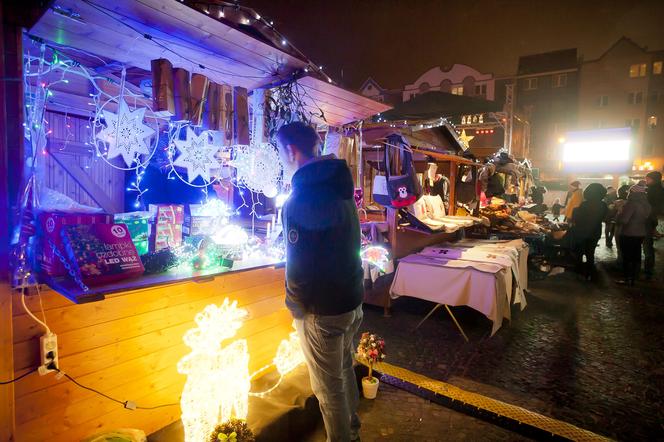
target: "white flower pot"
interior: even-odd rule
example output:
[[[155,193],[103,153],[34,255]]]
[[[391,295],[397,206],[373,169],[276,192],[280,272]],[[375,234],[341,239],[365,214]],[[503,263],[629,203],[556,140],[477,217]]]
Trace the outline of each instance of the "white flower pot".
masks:
[[[363,377],[362,380],[363,394],[365,398],[370,399],[375,399],[376,397],[379,385],[379,380],[375,377]]]

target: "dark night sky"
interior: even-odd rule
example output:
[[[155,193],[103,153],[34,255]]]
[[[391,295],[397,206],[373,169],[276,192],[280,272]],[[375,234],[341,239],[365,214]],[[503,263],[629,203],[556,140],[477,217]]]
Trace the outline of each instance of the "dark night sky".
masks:
[[[502,75],[515,73],[519,55],[576,47],[586,59],[596,58],[616,40],[624,35],[652,49],[664,49],[664,0],[468,0],[464,1],[426,0],[242,0],[241,4],[253,8],[262,15],[274,21],[275,27],[316,63],[324,65],[326,72],[347,87],[356,88],[369,76],[373,76],[383,87],[398,88],[413,81],[426,70],[437,65],[448,66],[454,63],[467,64],[481,71]]]

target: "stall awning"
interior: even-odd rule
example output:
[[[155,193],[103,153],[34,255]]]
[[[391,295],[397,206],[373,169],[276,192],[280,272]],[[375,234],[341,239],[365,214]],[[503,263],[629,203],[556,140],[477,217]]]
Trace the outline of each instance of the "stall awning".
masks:
[[[391,106],[373,100],[330,83],[308,75],[296,82],[302,89],[302,95],[307,109],[315,115],[322,114],[324,118],[318,118],[317,123],[333,126],[340,126],[355,121],[361,120],[391,109]]]
[[[176,0],[61,0],[53,3],[51,7],[29,31],[33,35],[54,43],[78,48],[93,54],[122,63],[128,67],[137,67],[149,72],[151,59],[168,58],[175,67],[182,67],[191,72],[201,73],[214,82],[252,89],[290,78],[294,72],[307,67],[307,61],[283,51],[234,27]]]

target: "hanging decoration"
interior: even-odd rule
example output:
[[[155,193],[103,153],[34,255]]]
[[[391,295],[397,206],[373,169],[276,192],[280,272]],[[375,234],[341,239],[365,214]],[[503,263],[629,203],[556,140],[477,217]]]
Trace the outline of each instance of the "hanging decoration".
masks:
[[[465,129],[463,129],[461,135],[458,137],[461,142],[466,149],[470,147],[469,144],[472,139],[474,139],[474,136],[467,135],[465,131]]]
[[[126,166],[133,169],[135,163],[139,165],[142,163],[137,159],[142,155],[151,156],[152,152],[146,141],[156,133],[155,130],[144,123],[144,119],[146,108],[137,108],[132,112],[123,98],[119,98],[119,105],[117,114],[105,109],[101,109],[101,114],[106,123],[106,127],[96,134],[95,138],[108,145],[108,151],[105,158],[110,159],[121,156]]]
[[[229,164],[237,169],[237,185],[245,187],[254,193],[263,193],[267,198],[272,198],[278,195],[279,184],[282,170],[282,165],[277,151],[275,147],[268,143],[262,143],[251,146],[247,145],[239,145],[233,146],[233,159]]]
[[[200,177],[207,183],[211,182],[212,170],[218,170],[221,166],[219,160],[215,156],[220,147],[210,144],[208,132],[204,132],[197,136],[191,127],[187,127],[186,136],[185,140],[174,139],[174,143],[181,154],[172,162],[173,166],[187,169],[187,179],[188,183],[192,183],[197,177]]]

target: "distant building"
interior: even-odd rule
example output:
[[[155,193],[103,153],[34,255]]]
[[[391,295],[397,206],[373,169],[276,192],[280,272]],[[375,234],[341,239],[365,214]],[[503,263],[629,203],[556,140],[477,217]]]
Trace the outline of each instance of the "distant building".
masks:
[[[401,89],[392,90],[386,89],[380,86],[373,78],[369,77],[362,85],[359,90],[360,94],[380,102],[395,105],[401,102]]]
[[[664,51],[649,51],[626,37],[622,37],[597,59],[582,62],[580,71],[578,129],[631,127],[633,135],[632,144],[635,168],[663,170],[664,164],[664,100]]]
[[[467,65],[459,64],[454,64],[451,68],[444,70],[439,67],[434,67],[420,76],[414,83],[406,85],[403,90],[402,100],[405,102],[418,95],[433,91],[437,91],[459,95],[483,98],[490,101],[494,101],[494,94],[495,82],[492,74],[484,74]]]
[[[566,49],[520,57],[516,76],[512,78],[504,78],[497,81],[501,89],[510,83],[514,85],[513,96],[515,112],[524,116],[530,124],[530,148],[529,155],[535,167],[539,168],[544,178],[556,176],[559,170],[560,150],[559,140],[566,131],[576,128],[578,93],[578,58],[576,49]]]

